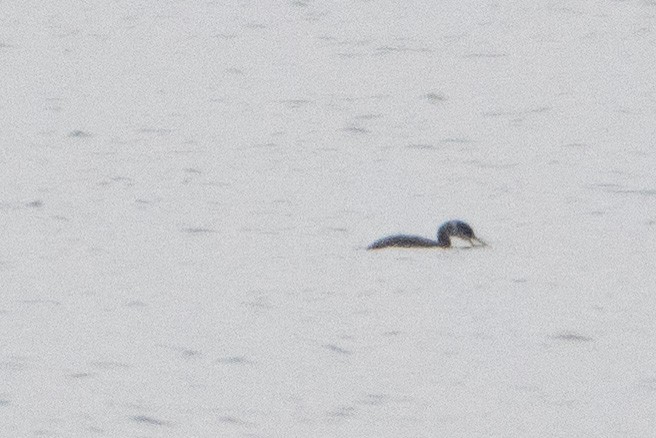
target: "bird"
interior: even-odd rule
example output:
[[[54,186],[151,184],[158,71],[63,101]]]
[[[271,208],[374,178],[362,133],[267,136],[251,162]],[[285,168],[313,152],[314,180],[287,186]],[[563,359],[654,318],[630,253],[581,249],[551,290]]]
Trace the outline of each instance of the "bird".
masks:
[[[449,220],[441,225],[437,232],[437,240],[433,240],[419,236],[411,235],[394,235],[385,237],[377,240],[367,247],[368,250],[373,250],[392,247],[403,248],[429,248],[433,247],[446,248],[451,247],[451,241],[450,237],[456,237],[467,241],[473,246],[486,246],[486,243],[477,238],[471,226],[465,222],[460,220]]]

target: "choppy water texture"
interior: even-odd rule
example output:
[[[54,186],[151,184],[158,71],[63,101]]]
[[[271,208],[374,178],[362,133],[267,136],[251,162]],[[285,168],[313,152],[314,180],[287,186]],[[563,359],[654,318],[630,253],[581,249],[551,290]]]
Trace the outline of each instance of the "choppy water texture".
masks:
[[[0,436],[117,437],[435,437],[651,436],[656,396],[656,276],[655,83],[653,79],[656,6],[653,1],[533,2],[408,1],[144,2],[32,2],[5,4],[0,19],[1,128],[0,133],[0,419]],[[440,222],[452,218],[466,219],[490,246],[482,249],[364,251],[374,239],[398,232],[433,237]]]

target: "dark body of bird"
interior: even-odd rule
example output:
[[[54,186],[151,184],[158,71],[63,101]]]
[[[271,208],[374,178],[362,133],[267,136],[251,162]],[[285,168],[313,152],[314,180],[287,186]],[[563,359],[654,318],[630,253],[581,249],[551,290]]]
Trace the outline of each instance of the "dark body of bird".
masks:
[[[386,237],[373,242],[367,249],[371,250],[391,247],[404,248],[427,248],[432,247],[449,248],[451,245],[451,237],[455,237],[467,240],[473,247],[475,241],[482,246],[486,244],[476,237],[471,226],[464,222],[459,220],[451,220],[442,224],[439,228],[437,234],[437,240],[433,240],[419,236],[409,235],[395,235]]]

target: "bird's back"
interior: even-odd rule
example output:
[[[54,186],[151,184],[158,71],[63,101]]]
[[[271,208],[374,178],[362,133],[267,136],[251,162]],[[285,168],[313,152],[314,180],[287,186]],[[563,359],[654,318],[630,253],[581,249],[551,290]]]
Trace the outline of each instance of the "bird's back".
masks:
[[[378,240],[372,243],[367,249],[371,250],[389,247],[409,248],[420,247],[418,248],[435,247],[440,246],[436,241],[419,236],[409,235],[393,235]]]

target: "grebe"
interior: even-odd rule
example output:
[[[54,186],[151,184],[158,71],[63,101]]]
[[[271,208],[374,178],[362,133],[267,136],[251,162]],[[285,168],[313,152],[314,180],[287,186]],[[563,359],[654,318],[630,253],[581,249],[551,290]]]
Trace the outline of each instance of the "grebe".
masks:
[[[396,235],[385,237],[374,242],[366,249],[371,250],[391,247],[414,248],[421,248],[434,247],[449,248],[451,245],[450,237],[457,237],[466,240],[474,247],[477,242],[481,247],[487,244],[476,237],[471,226],[464,222],[459,220],[451,220],[442,224],[438,229],[436,241],[419,236],[407,235]]]

